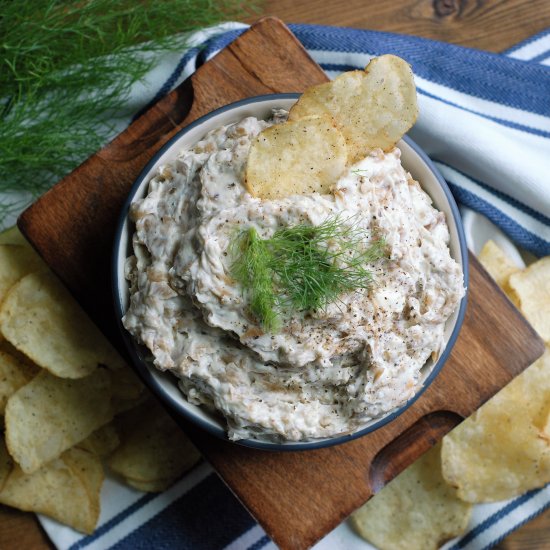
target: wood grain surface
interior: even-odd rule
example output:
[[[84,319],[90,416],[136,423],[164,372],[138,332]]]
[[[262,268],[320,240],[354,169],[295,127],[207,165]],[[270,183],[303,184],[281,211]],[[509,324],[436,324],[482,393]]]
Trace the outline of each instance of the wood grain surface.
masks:
[[[276,15],[288,23],[313,23],[323,25],[344,26],[416,35],[438,40],[495,52],[500,52],[550,26],[550,2],[546,0],[381,0],[374,1],[356,0],[335,1],[307,0],[267,0],[263,5],[262,14]],[[257,16],[251,15],[248,22],[255,20]]]
[[[487,2],[390,2],[383,0],[374,3],[358,2],[354,0],[343,3],[327,3],[316,0],[305,0],[301,2],[283,2],[267,2],[265,12],[277,14],[290,22],[303,22],[338,25],[394,31],[415,34],[495,51],[503,49],[543,28],[550,26],[550,3],[545,1]],[[14,511],[0,507],[0,548],[19,548],[40,549],[52,547],[40,530],[33,515]],[[185,105],[190,97],[191,89],[180,90],[178,98],[167,111],[176,122],[181,122],[189,113],[177,109],[178,105]],[[525,528],[515,535],[523,546],[514,545],[512,536],[510,547],[503,543],[502,548],[544,548],[542,532],[537,526],[536,530],[541,546],[529,546],[522,534],[528,532]],[[153,142],[168,128],[151,125],[144,137],[135,136],[139,143]],[[429,428],[438,434],[446,429],[447,421],[437,416],[421,420],[430,424]],[[386,479],[387,474],[376,468],[376,474],[369,479],[375,485]],[[89,251],[101,248],[102,244],[94,241],[86,243]],[[88,187],[93,188],[95,181],[86,181],[83,186],[85,192]],[[130,139],[125,145],[130,151],[133,145]],[[407,437],[414,437],[414,431],[408,432]],[[402,466],[409,461],[401,457]],[[94,214],[93,208],[84,221]],[[62,235],[56,234],[61,238],[60,246],[64,245]],[[109,156],[102,159],[108,164]],[[450,12],[445,15],[445,9]]]

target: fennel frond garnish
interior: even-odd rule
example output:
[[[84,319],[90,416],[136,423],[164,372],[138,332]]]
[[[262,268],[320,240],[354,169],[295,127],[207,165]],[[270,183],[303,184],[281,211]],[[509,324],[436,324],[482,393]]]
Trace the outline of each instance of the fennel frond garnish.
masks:
[[[328,219],[318,226],[304,224],[278,229],[270,238],[262,239],[255,228],[251,227],[239,233],[234,239],[231,247],[232,263],[231,274],[249,296],[251,310],[266,331],[275,332],[281,327],[280,315],[285,310],[310,311],[325,307],[344,293],[367,287],[372,283],[372,274],[368,266],[384,257],[386,245],[383,239],[373,239],[369,242],[364,231],[355,224],[336,216]]]

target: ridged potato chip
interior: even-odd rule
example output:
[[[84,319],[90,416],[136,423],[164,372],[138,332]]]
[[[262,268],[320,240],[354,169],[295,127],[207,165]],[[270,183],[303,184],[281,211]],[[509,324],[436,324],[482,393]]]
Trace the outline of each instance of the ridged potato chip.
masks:
[[[0,330],[7,340],[39,366],[62,378],[78,378],[86,376],[92,372],[101,364],[114,369],[123,367],[124,363],[122,359],[55,276],[48,272],[37,272],[25,276],[10,289],[0,307]]]
[[[98,369],[86,378],[75,380],[57,378],[44,371],[39,374],[30,382],[21,388],[8,399],[5,412],[6,442],[11,455],[25,473],[33,473],[51,460],[59,457],[61,453],[78,443],[112,419],[110,376],[106,369]]]
[[[348,150],[349,161],[353,163],[359,161],[375,148],[380,148],[386,151],[390,151],[416,121],[418,114],[415,84],[411,66],[402,59],[393,55],[383,55],[373,59],[363,71],[353,71],[345,72],[332,81],[307,89],[290,111],[289,121],[301,120],[305,117],[324,114],[330,115],[344,136]]]
[[[121,438],[121,444],[111,456],[108,463],[112,470],[127,480],[136,488],[136,484],[129,481],[137,482],[142,490],[146,487],[161,487],[160,491],[170,485],[199,460],[200,454],[165,410],[155,401],[148,402],[120,416],[117,421]]]
[[[443,439],[442,450],[443,475],[447,482],[457,488],[459,497],[466,501],[474,503],[497,501],[511,498],[534,488],[541,487],[550,481],[550,445],[542,435],[550,408],[550,352],[547,348],[544,355],[477,411]]]
[[[359,535],[382,550],[435,550],[443,543],[463,533],[468,523],[472,506],[462,501],[457,497],[456,490],[446,484],[441,473],[440,444],[429,451],[387,485],[369,501],[351,516],[351,523]]]
[[[509,283],[511,288],[515,293],[519,301],[519,307],[529,322],[535,329],[546,343],[550,345],[550,255],[535,262],[525,269],[510,276]]]
[[[347,158],[346,144],[341,132],[334,126],[331,117],[325,115],[303,118],[298,121],[281,123],[268,128],[261,132],[251,146],[245,173],[245,184],[252,195],[266,199],[275,199],[295,195],[314,193],[327,193],[346,168]]]
[[[37,375],[39,371],[38,367],[31,366],[21,361],[0,349],[0,415],[4,414],[5,408],[8,398],[12,395],[21,387],[32,380],[33,377]]]
[[[91,453],[77,449],[70,449],[59,458],[51,461],[33,474],[25,474],[17,465],[12,465],[4,485],[0,491],[0,503],[23,510],[44,514],[74,528],[79,531],[89,534],[95,529],[99,515],[99,495],[103,478],[103,469],[100,459]],[[0,469],[2,462],[2,450],[3,442],[0,442]]]

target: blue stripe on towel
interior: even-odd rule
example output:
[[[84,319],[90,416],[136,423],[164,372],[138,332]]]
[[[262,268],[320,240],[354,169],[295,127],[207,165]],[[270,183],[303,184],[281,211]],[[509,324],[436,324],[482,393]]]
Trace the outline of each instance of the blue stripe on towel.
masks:
[[[517,529],[518,529],[549,508],[550,508],[550,500],[545,503],[533,513],[526,517],[518,523],[512,525],[508,525],[505,531],[499,536],[495,539],[489,544],[485,546],[482,550],[487,550],[493,547],[499,543],[505,538],[512,532]],[[542,489],[537,492],[542,492]]]
[[[550,46],[548,49],[541,53],[535,56],[530,59],[530,62],[537,63],[539,63],[545,60],[550,54]]]
[[[459,550],[463,548],[474,539],[521,505],[532,499],[542,489],[536,489],[525,494],[513,500],[479,524],[467,533],[454,545],[448,550]]]
[[[483,199],[467,190],[455,184],[451,181],[447,180],[450,188],[457,201],[484,215],[498,226],[518,244],[538,256],[550,255],[550,243],[521,226],[514,220],[492,205]]]
[[[84,537],[70,547],[68,550],[79,550],[88,546],[107,532],[113,529],[125,519],[133,514],[156,497],[157,494],[147,493],[134,503],[123,510],[111,519],[100,526],[90,535]]]
[[[271,540],[267,535],[264,535],[257,541],[253,544],[249,546],[247,550],[259,550],[268,544]]]
[[[488,115],[479,110],[475,110],[458,104],[436,95],[430,93],[417,86],[417,92],[421,94],[446,104],[463,110],[511,128],[536,135],[547,138],[550,138],[550,132],[543,131],[529,126],[506,120],[506,119]]]
[[[510,205],[543,224],[550,226],[550,218],[535,210],[505,193],[490,186],[454,167],[445,162],[434,158],[432,160],[436,163],[447,167],[457,172],[472,182]]]
[[[253,519],[217,476],[213,474],[206,478],[159,513],[116,544],[112,546],[112,550],[186,550],[215,550],[223,548],[256,524]]]

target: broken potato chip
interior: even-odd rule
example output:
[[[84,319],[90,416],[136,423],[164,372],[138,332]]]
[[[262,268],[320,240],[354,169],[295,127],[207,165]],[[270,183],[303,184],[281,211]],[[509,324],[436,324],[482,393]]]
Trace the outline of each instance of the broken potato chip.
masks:
[[[9,342],[39,366],[62,378],[78,378],[86,376],[102,365],[115,369],[124,367],[124,363],[121,358],[56,277],[50,272],[43,271],[26,275],[9,290],[0,308],[0,331]]]
[[[289,120],[294,121],[302,120],[307,117],[325,114],[330,115],[344,136],[348,151],[349,163],[354,163],[362,159],[376,147],[388,152],[416,122],[418,114],[416,91],[412,70],[409,64],[399,57],[392,55],[383,55],[372,60],[363,71],[353,71],[345,72],[332,81],[307,89],[290,111]]]
[[[315,192],[327,193],[346,168],[347,158],[347,148],[342,133],[334,126],[331,117],[322,114],[295,121],[278,124],[263,130],[252,144],[246,167],[245,183],[250,193],[263,199],[275,199],[300,194],[306,194]]]
[[[25,473],[33,473],[53,459],[58,458],[61,453],[84,439],[97,429],[112,419],[110,375],[106,369],[98,369],[86,378],[75,380],[57,378],[44,371],[39,374],[30,382],[21,388],[8,399],[5,412],[6,442],[11,455]]]
[[[519,307],[529,322],[539,334],[546,343],[550,345],[550,255],[535,262],[525,269],[511,275],[509,279],[509,284],[519,301]]]
[[[463,533],[468,523],[472,506],[462,501],[457,497],[456,490],[445,483],[441,473],[440,444],[430,450],[387,485],[369,501],[351,516],[351,524],[359,535],[382,550],[435,550],[443,543]]]

